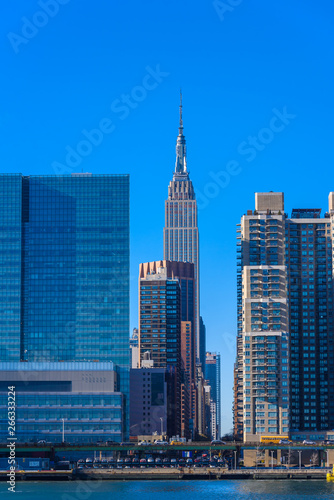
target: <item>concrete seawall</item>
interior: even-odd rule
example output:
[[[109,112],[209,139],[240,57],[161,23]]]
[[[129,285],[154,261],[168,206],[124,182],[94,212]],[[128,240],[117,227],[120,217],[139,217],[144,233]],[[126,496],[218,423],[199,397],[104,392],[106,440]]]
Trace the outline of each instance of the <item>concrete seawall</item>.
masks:
[[[219,468],[210,468],[194,469],[190,468],[174,469],[105,469],[99,470],[95,469],[66,471],[16,471],[15,475],[17,480],[51,481],[84,480],[193,480],[219,480],[230,479],[279,480],[296,479],[303,480],[326,480],[327,469],[299,469],[278,470],[244,469],[230,470]],[[0,471],[0,481],[8,481],[8,471]]]
[[[324,469],[320,470],[304,469],[300,470],[277,470],[245,469],[231,470],[219,468],[203,468],[195,469],[191,468],[173,469],[129,469],[99,470],[79,471],[77,475],[81,479],[85,479],[128,480],[164,480],[168,479],[175,480],[211,480],[215,479],[219,480],[230,479],[317,479],[326,479],[327,470]]]

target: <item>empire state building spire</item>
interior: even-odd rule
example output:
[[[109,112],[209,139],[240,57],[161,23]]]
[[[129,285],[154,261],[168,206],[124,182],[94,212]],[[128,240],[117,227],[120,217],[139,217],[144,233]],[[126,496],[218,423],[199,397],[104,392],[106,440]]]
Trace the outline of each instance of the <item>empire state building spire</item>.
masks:
[[[195,287],[193,291],[194,301],[194,317],[192,323],[192,331],[196,341],[196,358],[200,360],[200,328],[199,313],[200,309],[199,284],[199,240],[197,214],[197,203],[194,188],[187,169],[186,154],[186,142],[183,133],[182,98],[182,94],[180,91],[180,114],[179,131],[176,146],[176,157],[175,170],[173,174],[173,178],[170,182],[168,188],[168,197],[165,204],[164,251],[164,260],[168,260],[178,262],[190,262],[194,264]]]
[[[175,172],[174,176],[184,176],[188,177],[186,158],[186,143],[185,138],[183,134],[183,120],[182,113],[183,109],[182,104],[182,93],[180,90],[180,103],[179,110],[180,114],[179,133],[177,138],[176,149],[176,155]]]

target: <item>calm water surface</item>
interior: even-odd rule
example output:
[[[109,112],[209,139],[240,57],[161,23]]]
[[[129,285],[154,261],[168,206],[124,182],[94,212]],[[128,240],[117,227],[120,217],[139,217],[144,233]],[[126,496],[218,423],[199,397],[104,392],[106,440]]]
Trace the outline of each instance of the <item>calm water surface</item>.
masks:
[[[86,482],[16,482],[16,498],[22,498],[26,500],[116,500],[135,500],[139,499],[146,500],[192,500],[203,499],[214,500],[218,499],[229,500],[276,500],[280,499],[303,500],[329,499],[334,500],[334,485],[325,481],[314,481],[284,480],[280,481],[260,480],[255,481],[249,480],[225,480],[221,481],[120,481]],[[13,494],[8,492],[6,483],[0,483],[0,491],[1,499]]]

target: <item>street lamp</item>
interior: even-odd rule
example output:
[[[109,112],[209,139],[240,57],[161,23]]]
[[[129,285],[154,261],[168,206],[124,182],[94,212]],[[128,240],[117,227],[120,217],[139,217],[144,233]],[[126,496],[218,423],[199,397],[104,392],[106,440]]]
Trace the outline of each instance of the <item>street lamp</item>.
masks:
[[[161,425],[161,436],[163,436],[163,417],[160,417]]]
[[[238,451],[234,450],[234,469],[236,470],[237,467],[235,466],[237,465],[236,461],[237,459],[236,454],[237,456],[237,452]]]
[[[271,450],[271,465],[273,470],[274,465],[273,462],[273,458],[274,450]]]
[[[62,419],[61,419],[63,423],[62,430],[62,441],[64,444],[65,439],[64,438],[64,421],[65,421],[63,417]]]
[[[299,458],[299,469],[301,469],[301,458],[302,450],[298,450]]]

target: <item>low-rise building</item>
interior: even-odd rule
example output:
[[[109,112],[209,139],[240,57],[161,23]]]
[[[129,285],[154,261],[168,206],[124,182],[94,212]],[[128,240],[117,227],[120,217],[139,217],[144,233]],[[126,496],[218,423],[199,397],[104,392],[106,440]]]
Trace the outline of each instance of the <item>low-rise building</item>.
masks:
[[[0,438],[4,443],[8,436],[8,395],[9,391],[15,392],[15,413],[16,427],[15,434],[18,442],[36,442],[40,440],[55,443],[64,441],[70,443],[95,443],[99,441],[113,440],[119,442],[123,441],[124,419],[124,395],[117,390],[118,384],[118,376],[112,362],[0,362]]]
[[[143,368],[139,369],[130,369],[130,436],[151,435],[155,433],[163,435],[167,434],[167,390],[166,371],[162,368]]]

